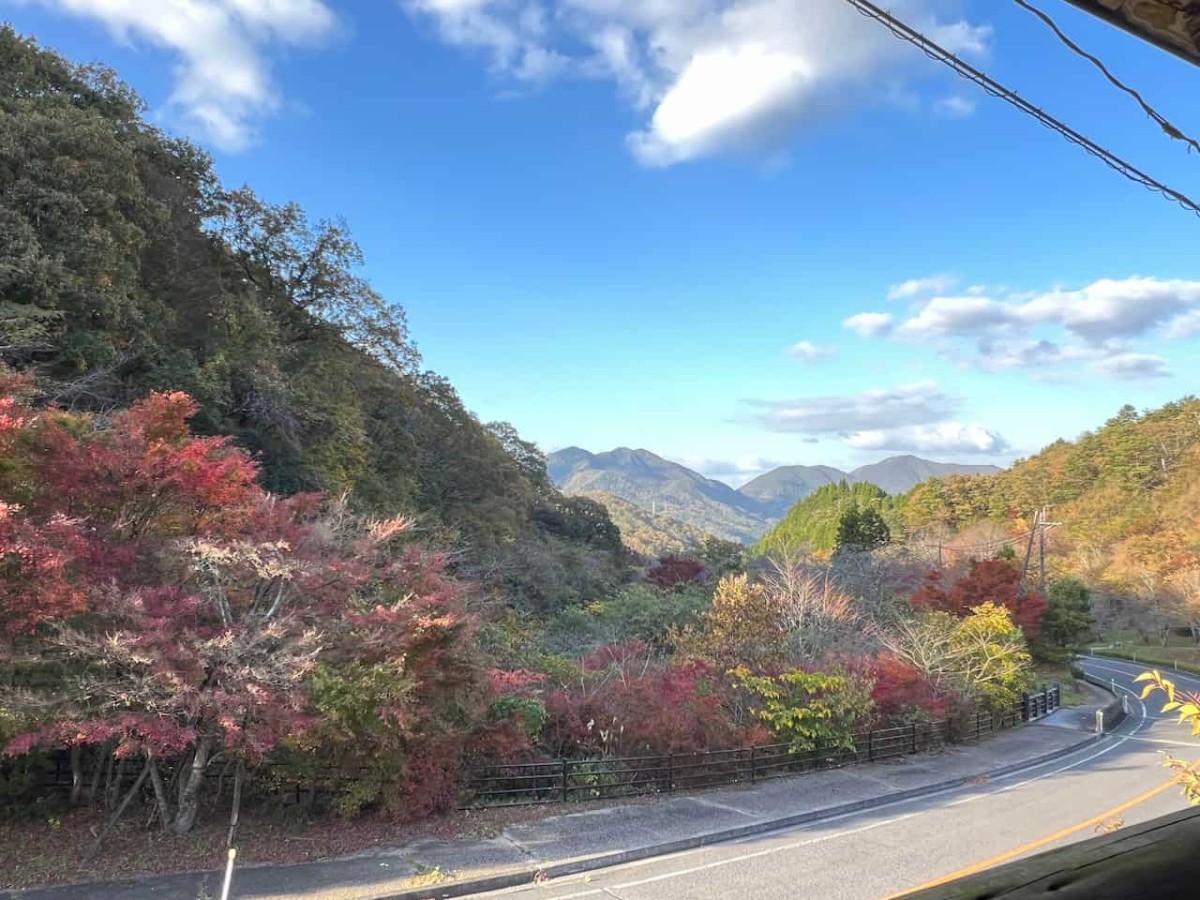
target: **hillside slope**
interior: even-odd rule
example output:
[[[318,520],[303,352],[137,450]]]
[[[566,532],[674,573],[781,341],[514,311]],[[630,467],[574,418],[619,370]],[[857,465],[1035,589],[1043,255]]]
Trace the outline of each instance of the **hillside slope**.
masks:
[[[912,455],[897,455],[876,463],[859,467],[850,472],[847,480],[851,483],[870,483],[893,495],[905,493],[929,478],[956,475],[992,475],[1002,471],[998,466],[989,465],[945,463],[928,460]]]
[[[548,471],[555,484],[566,494],[589,494],[599,491],[614,495],[656,515],[663,515],[724,539],[751,542],[761,535],[768,525],[768,518],[761,503],[720,482],[708,479],[682,465],[672,462],[643,449],[620,448],[608,452],[593,454],[578,448],[568,448],[548,455]]]
[[[354,511],[376,515],[419,514],[428,533],[453,544],[464,567],[498,573],[495,556],[540,564],[534,575],[507,578],[507,589],[519,603],[536,593],[547,598],[598,597],[626,571],[611,523],[595,505],[568,502],[549,485],[540,453],[503,422],[486,425],[468,410],[448,380],[422,369],[400,306],[386,299],[359,275],[361,252],[343,225],[310,220],[297,204],[270,205],[247,187],[222,186],[209,155],[184,140],[168,136],[143,117],[144,104],[111,70],[75,64],[0,25],[0,331],[0,365],[34,373],[41,403],[108,415],[155,391],[185,391],[200,407],[190,426],[201,435],[228,435],[255,458],[263,487],[277,494],[316,491],[347,497]],[[585,591],[573,572],[595,577]]]
[[[1035,509],[1048,505],[1052,520],[1063,523],[1049,532],[1055,566],[1095,582],[1106,582],[1134,594],[1141,593],[1163,599],[1171,588],[1200,602],[1200,579],[1191,587],[1183,583],[1200,573],[1200,399],[1190,397],[1141,414],[1127,405],[1095,432],[1086,433],[1074,442],[1059,440],[1008,470],[988,478],[953,476],[926,481],[900,500],[901,513],[909,527],[943,526],[958,530],[987,518],[1019,529],[1027,527]]]
[[[801,552],[827,552],[834,548],[842,515],[849,507],[873,508],[880,512],[886,520],[894,516],[894,501],[877,486],[866,482],[852,484],[843,481],[823,486],[793,506],[785,518],[774,526],[754,547],[756,553],[785,556]]]
[[[847,472],[828,466],[782,466],[759,476],[739,488],[738,492],[760,502],[770,517],[782,518],[794,504],[825,484],[833,484],[848,478]]]
[[[664,515],[656,515],[622,498],[607,492],[597,491],[581,495],[600,502],[607,509],[612,520],[619,528],[623,544],[634,552],[644,556],[653,557],[676,554],[684,554],[695,551],[709,535],[702,530]]]

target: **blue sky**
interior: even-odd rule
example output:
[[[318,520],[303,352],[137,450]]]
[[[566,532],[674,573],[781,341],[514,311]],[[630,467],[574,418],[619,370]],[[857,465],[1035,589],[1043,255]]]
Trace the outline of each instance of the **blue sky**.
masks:
[[[168,0],[151,5],[132,0],[0,0],[0,17],[74,59],[106,61],[145,96],[155,119],[211,149],[227,183],[249,183],[271,201],[298,200],[316,217],[344,216],[367,255],[366,275],[405,310],[426,365],[449,377],[483,420],[506,419],[545,448],[641,446],[735,483],[777,463],[856,465],[901,451],[947,460],[1005,462],[1100,424],[1126,402],[1150,407],[1193,391],[1199,374],[1200,274],[1193,259],[1198,219],[1122,178],[1035,123],[916,55],[838,0]],[[1031,99],[1184,192],[1200,193],[1200,163],[1011,2],[896,1],[890,7]],[[1194,102],[1200,70],[1054,0],[1038,3],[1188,133],[1200,133]]]

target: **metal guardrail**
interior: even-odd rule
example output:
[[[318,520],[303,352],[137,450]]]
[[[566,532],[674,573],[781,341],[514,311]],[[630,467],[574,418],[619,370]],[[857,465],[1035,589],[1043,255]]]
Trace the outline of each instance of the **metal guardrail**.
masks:
[[[556,760],[469,768],[465,773],[465,789],[460,808],[467,809],[613,799],[650,794],[660,794],[734,784],[747,784],[819,770],[888,759],[934,749],[954,740],[969,741],[1049,714],[1061,705],[1061,687],[1056,684],[1023,695],[1016,707],[1003,713],[976,713],[968,723],[941,721],[874,730],[853,735],[853,748],[823,747],[795,752],[787,743],[713,751],[583,759],[560,758]]]

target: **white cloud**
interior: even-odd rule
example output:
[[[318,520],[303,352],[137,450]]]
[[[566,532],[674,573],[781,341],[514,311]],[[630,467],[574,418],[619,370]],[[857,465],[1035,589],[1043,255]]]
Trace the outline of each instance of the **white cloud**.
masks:
[[[1059,325],[1086,341],[1099,342],[1116,338],[1129,338],[1141,335],[1192,307],[1200,306],[1200,281],[1164,280],[1153,278],[1134,277],[1120,280],[1101,279],[1077,291],[1054,290],[1037,296],[1018,306],[1015,312],[1028,323],[1049,323]]]
[[[976,111],[976,100],[959,95],[951,95],[935,102],[933,108],[935,115],[951,119],[960,119],[969,117]]]
[[[221,149],[240,150],[253,141],[255,120],[278,109],[281,97],[271,78],[265,54],[272,45],[301,45],[326,39],[336,28],[335,16],[322,0],[109,0],[31,0],[60,12],[99,21],[119,40],[132,43],[144,42],[175,54],[175,86],[168,103],[189,127],[197,129]]]
[[[1200,281],[1172,280],[1136,276],[1124,279],[1101,279],[1076,290],[1057,288],[1048,291],[1019,293],[1005,288],[987,289],[976,285],[957,296],[936,295],[917,303],[908,317],[900,321],[886,314],[870,312],[853,315],[842,324],[866,337],[886,337],[932,344],[957,363],[985,369],[1051,367],[1087,361],[1096,372],[1117,379],[1160,377],[1170,374],[1163,358],[1137,352],[1136,342],[1156,331],[1168,339],[1186,339],[1200,335]],[[893,284],[887,297],[908,300],[941,286],[936,277]]]
[[[974,296],[958,297],[936,297],[928,301],[916,315],[902,323],[897,330],[898,335],[917,339],[986,334],[1013,324],[1017,321],[1011,309],[986,297]]]
[[[959,401],[945,394],[935,382],[921,382],[892,388],[870,390],[854,395],[812,397],[783,401],[751,401],[747,404],[756,411],[751,416],[767,429],[778,432],[818,435],[844,435],[855,432],[936,423],[949,419],[958,409]]]
[[[741,484],[759,475],[783,465],[784,463],[750,454],[746,454],[732,460],[720,460],[686,457],[676,459],[675,461],[707,477],[731,483]]]
[[[1007,449],[1007,443],[999,434],[978,423],[947,422],[938,424],[862,431],[850,434],[846,439],[847,443],[858,449],[876,451],[965,454],[993,454],[1002,452]]]
[[[1120,353],[1101,360],[1093,364],[1092,368],[1115,379],[1128,381],[1168,377],[1172,374],[1165,358],[1157,355],[1133,353]]]
[[[886,335],[891,331],[894,319],[890,313],[866,312],[856,314],[846,319],[841,323],[844,327],[864,337],[876,337]]]
[[[788,354],[807,363],[813,363],[836,356],[838,351],[835,346],[819,345],[807,340],[801,340],[788,349]]]
[[[416,19],[431,22],[443,41],[486,53],[493,70],[518,80],[537,80],[562,73],[613,80],[636,110],[647,115],[644,124],[626,137],[635,158],[649,166],[665,166],[719,151],[772,148],[812,115],[872,94],[894,93],[922,59],[916,52],[839,0],[470,0],[400,0]],[[894,10],[937,41],[962,54],[986,53],[991,30],[956,18],[939,19],[935,14],[943,0],[899,0]]]
[[[919,296],[934,294],[943,294],[953,289],[958,283],[957,277],[951,274],[943,273],[921,278],[910,279],[891,286],[887,291],[886,300],[892,300],[913,299]]]
[[[1200,335],[1200,308],[1184,314],[1171,321],[1166,330],[1166,337],[1174,339],[1186,339]]]

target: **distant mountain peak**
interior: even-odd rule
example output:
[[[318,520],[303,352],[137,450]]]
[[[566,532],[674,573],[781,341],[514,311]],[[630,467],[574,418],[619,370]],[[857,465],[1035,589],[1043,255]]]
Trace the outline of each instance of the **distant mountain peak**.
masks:
[[[904,493],[931,476],[953,474],[985,474],[1000,471],[997,467],[934,462],[909,454],[896,455],[848,473],[832,466],[782,466],[755,478],[737,490],[643,448],[620,447],[598,454],[573,446],[547,455],[549,477],[564,493],[579,494],[603,492],[655,514],[675,519],[689,526],[728,539],[751,542],[761,536],[772,523],[784,517],[790,508],[820,487],[845,481],[849,485],[868,481],[890,494]]]

